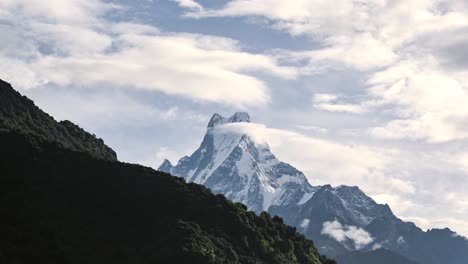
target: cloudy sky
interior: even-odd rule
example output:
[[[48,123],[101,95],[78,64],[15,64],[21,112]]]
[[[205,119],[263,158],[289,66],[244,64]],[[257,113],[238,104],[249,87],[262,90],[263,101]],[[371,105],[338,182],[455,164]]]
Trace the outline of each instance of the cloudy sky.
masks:
[[[175,163],[179,157],[191,153],[199,145],[209,119],[214,112],[227,116],[236,111],[248,111],[254,123],[245,129],[268,142],[278,157],[305,172],[312,184],[357,185],[380,203],[388,203],[400,218],[418,223],[423,229],[446,226],[468,237],[468,5],[466,0],[294,0],[119,0],[0,0],[0,78],[9,82],[57,119],[69,119],[102,138],[119,153],[120,160],[141,163],[155,167],[166,157]]]

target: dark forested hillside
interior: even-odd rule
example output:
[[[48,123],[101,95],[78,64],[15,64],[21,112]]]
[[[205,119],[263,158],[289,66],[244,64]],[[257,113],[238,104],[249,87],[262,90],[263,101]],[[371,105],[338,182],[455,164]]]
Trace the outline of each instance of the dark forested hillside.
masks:
[[[69,149],[86,152],[95,157],[112,160],[117,160],[116,154],[112,149],[105,145],[103,141],[88,133],[76,125],[69,121],[65,121],[57,122],[50,116],[37,107],[34,102],[19,93],[12,88],[10,84],[0,80],[0,129],[38,135],[48,140],[53,141]]]
[[[141,166],[122,163],[95,157],[111,157],[112,152],[100,145],[94,149],[87,133],[68,123],[57,124],[48,116],[37,109],[32,102],[25,98],[5,91],[4,86],[0,103],[2,128],[13,128],[0,130],[0,263],[94,263],[98,264],[111,263],[255,263],[335,263],[320,256],[311,241],[298,234],[294,228],[284,225],[281,219],[264,213],[259,216],[246,210],[244,205],[231,203],[223,195],[214,195],[203,186],[185,183],[182,179]]]

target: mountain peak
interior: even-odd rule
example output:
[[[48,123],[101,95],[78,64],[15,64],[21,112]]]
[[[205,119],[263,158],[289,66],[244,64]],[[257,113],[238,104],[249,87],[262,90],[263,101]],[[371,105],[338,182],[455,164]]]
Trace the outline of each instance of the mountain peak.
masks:
[[[172,163],[169,160],[165,159],[158,169],[160,171],[167,172],[168,174],[173,167]]]
[[[208,124],[208,128],[212,128],[216,126],[225,124],[230,123],[234,123],[245,122],[249,123],[250,121],[250,117],[248,113],[244,112],[235,112],[231,117],[227,118],[224,117],[217,113],[214,114],[210,120]]]
[[[208,124],[208,130],[199,148],[189,157],[183,157],[174,168],[165,163],[160,166],[160,170],[168,172],[176,176],[185,178],[187,182],[193,182],[207,186],[215,193],[224,193],[229,199],[246,204],[249,209],[257,212],[266,211],[271,205],[279,205],[296,204],[307,197],[311,197],[314,190],[303,173],[292,166],[277,159],[266,144],[258,144],[247,135],[240,133],[235,133],[214,129],[217,126],[232,123],[250,123],[250,114],[243,112],[238,112],[227,118],[215,113]]]
[[[248,113],[246,112],[235,112],[229,119],[229,123],[242,122],[250,122],[250,117]]]

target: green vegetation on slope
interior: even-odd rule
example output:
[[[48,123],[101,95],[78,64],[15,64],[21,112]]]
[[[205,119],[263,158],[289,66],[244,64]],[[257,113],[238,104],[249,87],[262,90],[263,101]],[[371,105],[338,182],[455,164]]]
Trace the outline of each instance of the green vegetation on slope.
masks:
[[[66,148],[78,151],[86,152],[97,158],[112,160],[117,160],[116,154],[112,149],[105,145],[103,141],[88,133],[76,125],[69,121],[64,121],[58,122],[38,108],[33,102],[13,89],[10,84],[0,80],[0,129],[5,130],[14,131],[27,134],[35,134],[40,136],[47,140],[54,141]]]

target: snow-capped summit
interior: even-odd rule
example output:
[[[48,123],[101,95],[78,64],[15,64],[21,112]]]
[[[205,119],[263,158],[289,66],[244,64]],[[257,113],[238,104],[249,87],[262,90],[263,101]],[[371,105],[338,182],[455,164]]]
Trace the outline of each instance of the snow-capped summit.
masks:
[[[236,112],[235,114],[228,118],[226,118],[216,113],[213,115],[208,124],[208,128],[213,128],[219,125],[221,125],[229,123],[234,123],[245,122],[249,123],[250,121],[250,117],[248,113],[244,112]]]
[[[208,124],[207,132],[200,146],[191,156],[180,159],[177,165],[173,166],[166,160],[158,169],[185,178],[187,182],[193,182],[205,185],[216,193],[221,193],[232,200],[246,204],[250,209],[258,212],[267,210],[272,205],[289,205],[296,204],[311,196],[315,189],[308,182],[304,174],[288,164],[280,161],[275,157],[266,144],[256,142],[246,134],[220,129],[222,125],[240,122],[250,122],[249,114],[240,112],[227,118],[215,113]]]
[[[231,123],[240,122],[250,122],[250,117],[248,113],[244,112],[236,112],[234,115],[229,118],[229,122]]]

